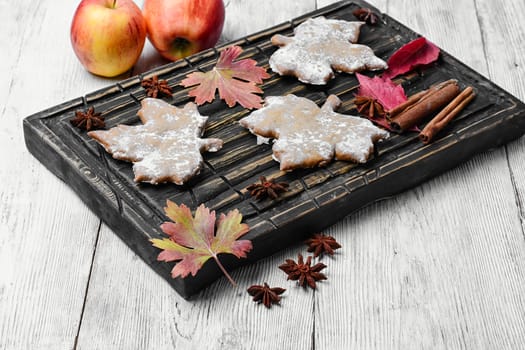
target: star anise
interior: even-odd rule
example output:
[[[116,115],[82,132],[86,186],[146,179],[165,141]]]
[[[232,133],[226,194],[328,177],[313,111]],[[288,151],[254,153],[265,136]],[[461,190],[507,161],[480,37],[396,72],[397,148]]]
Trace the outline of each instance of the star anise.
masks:
[[[379,18],[378,15],[368,8],[359,8],[353,11],[353,15],[360,20],[365,22],[370,25],[374,25],[378,22]]]
[[[172,90],[167,81],[165,80],[159,80],[157,74],[152,77],[147,79],[142,80],[141,85],[146,91],[146,95],[149,97],[156,98],[160,95],[168,96],[168,97],[172,95]]]
[[[385,113],[383,106],[375,99],[371,97],[357,95],[355,98],[354,103],[356,105],[357,111],[361,114],[366,116],[370,119],[380,117],[384,117]]]
[[[85,112],[79,111],[75,111],[75,117],[72,119],[70,121],[72,125],[80,129],[88,131],[98,129],[104,128],[105,124],[104,119],[99,112],[95,113],[93,105]]]
[[[248,288],[247,291],[253,297],[253,301],[261,303],[261,302],[268,308],[270,308],[272,304],[279,304],[281,299],[280,295],[287,290],[279,287],[270,288],[270,287],[265,281],[264,285],[253,285]]]
[[[322,263],[318,263],[313,266],[310,266],[311,264],[312,257],[309,255],[305,263],[301,254],[298,254],[298,259],[297,263],[291,259],[286,259],[284,264],[280,265],[279,268],[285,272],[288,276],[287,280],[297,280],[299,285],[303,287],[309,286],[313,289],[316,289],[316,281],[324,280],[328,279],[324,274],[319,271],[323,270],[327,266]]]
[[[315,233],[313,237],[307,240],[306,243],[309,246],[307,250],[309,252],[313,252],[315,258],[322,254],[326,253],[330,255],[334,255],[334,250],[341,248],[341,245],[336,241],[334,237],[320,233]]]
[[[277,199],[280,193],[286,192],[289,185],[284,182],[277,182],[273,179],[268,181],[265,176],[260,176],[260,183],[255,183],[247,187],[247,189],[250,193],[250,195],[258,199],[269,197],[274,200]]]

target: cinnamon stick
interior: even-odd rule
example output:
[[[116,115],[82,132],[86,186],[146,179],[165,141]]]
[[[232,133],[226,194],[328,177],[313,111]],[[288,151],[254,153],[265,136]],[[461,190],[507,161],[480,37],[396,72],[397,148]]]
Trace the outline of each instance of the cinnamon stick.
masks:
[[[470,103],[475,96],[474,89],[470,86],[466,88],[455,98],[439,113],[430,121],[420,133],[419,136],[420,139],[423,143],[428,144],[438,132],[442,130],[452,119]]]
[[[386,111],[386,115],[387,119],[391,120],[392,119],[404,110],[417,102],[424,96],[428,93],[428,90],[424,90],[410,96],[406,101],[402,103],[388,111]]]
[[[399,132],[407,130],[421,122],[426,117],[436,112],[445,106],[459,94],[459,87],[456,80],[449,80],[429,88],[427,92],[415,102],[391,119],[390,125],[393,130]]]

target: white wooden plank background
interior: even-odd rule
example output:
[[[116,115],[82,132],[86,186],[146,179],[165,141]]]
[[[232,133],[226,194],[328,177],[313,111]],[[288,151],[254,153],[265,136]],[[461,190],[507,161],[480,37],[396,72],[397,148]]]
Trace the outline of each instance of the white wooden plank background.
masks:
[[[0,1],[0,158],[4,160],[0,170],[0,349],[352,349],[520,349],[525,341],[525,201],[525,138],[484,153],[461,166],[408,192],[363,209],[327,230],[344,245],[334,259],[326,258],[328,281],[321,282],[317,292],[306,291],[285,280],[277,265],[305,249],[298,244],[262,261],[234,272],[240,287],[234,290],[222,279],[191,301],[185,301],[155,274],[82,204],[76,194],[52,175],[25,150],[21,125],[25,116],[110,84],[115,80],[94,77],[82,69],[69,46],[69,27],[77,2],[44,0]],[[373,4],[431,40],[524,101],[525,95],[525,30],[520,22],[525,12],[523,0],[492,1],[488,0],[404,0],[373,0]],[[222,41],[237,38],[334,2],[329,0],[229,0]],[[287,288],[281,306],[268,310],[253,303],[244,291],[248,285],[265,281]],[[163,63],[149,44],[131,75]]]

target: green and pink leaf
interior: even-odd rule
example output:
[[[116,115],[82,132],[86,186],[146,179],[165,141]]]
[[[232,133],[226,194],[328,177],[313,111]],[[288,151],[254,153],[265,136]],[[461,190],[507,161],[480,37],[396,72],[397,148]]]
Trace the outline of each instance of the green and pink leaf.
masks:
[[[248,225],[242,223],[242,216],[238,210],[234,210],[225,215],[221,214],[217,223],[217,228],[215,233],[216,216],[215,211],[211,211],[202,204],[197,208],[193,217],[189,208],[183,204],[179,206],[168,200],[165,213],[174,222],[166,222],[161,225],[161,230],[170,238],[156,239],[151,239],[152,245],[163,250],[158,257],[158,261],[177,262],[172,271],[172,277],[185,277],[189,275],[195,276],[209,258],[213,258],[231,283],[236,284],[219,261],[218,254],[225,253],[234,255],[239,258],[245,258],[253,246],[250,240],[237,240],[249,231]]]

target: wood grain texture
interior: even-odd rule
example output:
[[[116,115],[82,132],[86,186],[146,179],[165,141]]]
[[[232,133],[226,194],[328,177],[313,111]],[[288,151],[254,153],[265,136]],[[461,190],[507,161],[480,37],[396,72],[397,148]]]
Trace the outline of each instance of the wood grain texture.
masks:
[[[0,4],[1,22],[0,41],[3,47],[1,60],[0,107],[0,156],[3,160],[0,174],[0,349],[22,349],[73,348],[78,329],[100,221],[82,203],[75,193],[57,179],[48,177],[46,172],[25,149],[21,126],[24,117],[81,91],[97,87],[102,81],[84,75],[78,68],[69,46],[68,32],[61,29],[69,19],[73,4],[60,5],[51,1],[21,1],[15,7],[2,0]]]
[[[271,1],[249,0],[225,0],[226,14],[225,24],[223,30],[223,40],[228,41],[234,40],[262,30],[289,20],[316,9],[316,0],[292,0],[277,2]]]
[[[514,19],[518,13],[523,13],[525,6],[522,2],[514,2],[503,8],[492,2],[476,1],[476,7],[481,30],[488,71],[488,75],[493,80],[522,100],[525,100],[525,87],[523,83],[525,76],[525,57],[522,43],[525,35],[523,31],[515,28]],[[525,139],[522,138],[507,145],[509,169],[515,192],[515,199],[518,210],[517,215],[522,227],[522,234],[525,238],[525,180],[522,175],[525,171]],[[501,35],[490,35],[495,32]]]
[[[387,201],[375,204],[347,218],[327,231],[344,244],[334,259],[324,259],[329,279],[313,294],[286,282],[282,272],[275,268],[286,258],[293,257],[305,248],[301,244],[233,273],[240,286],[238,291],[230,289],[222,279],[191,301],[184,301],[104,226],[97,241],[98,222],[75,195],[27,153],[22,141],[21,119],[36,111],[108,85],[112,82],[91,76],[81,68],[69,47],[69,21],[76,5],[42,0],[31,4],[26,0],[15,5],[0,1],[0,155],[10,167],[0,167],[0,349],[72,349],[80,326],[77,349],[159,348],[212,349],[312,348],[312,349],[348,349],[348,348],[406,349],[406,348],[515,349],[523,345],[523,198],[525,197],[523,139],[481,155],[460,167],[416,189]],[[435,17],[436,1],[371,1],[375,5],[428,37],[523,100],[523,37],[525,33],[516,13],[525,13],[520,0],[506,1],[503,5],[489,0],[445,2]],[[265,281],[288,289],[280,307],[269,310],[254,304],[243,291],[250,284]],[[247,16],[229,16],[230,27],[249,28],[262,17],[271,25],[273,13],[257,12],[256,20]],[[134,72],[141,72],[163,61],[154,53],[142,57]],[[34,90],[34,80],[48,82],[45,89],[31,95],[31,104],[25,97]],[[317,0],[318,8],[333,1]],[[242,12],[242,1],[236,1],[237,11]],[[91,260],[95,253],[90,279]]]
[[[358,348],[441,349],[516,348],[524,340],[523,285],[520,281],[525,267],[523,257],[524,242],[513,194],[513,186],[503,147],[476,157],[472,161],[393,199],[372,206],[347,219],[348,223],[337,223],[331,232],[351,250],[349,256],[342,254],[336,258],[346,261],[342,264],[331,264],[338,267],[338,286],[319,298],[319,313],[316,317],[316,343],[321,348]],[[441,2],[439,8],[427,1],[388,2],[387,12],[422,34],[485,75],[490,61],[485,59],[483,41],[474,2]],[[334,340],[329,332],[346,335]],[[510,71],[501,72],[507,76],[513,76]]]
[[[105,227],[101,233],[88,294],[85,313],[79,338],[79,349],[120,349],[125,348],[190,349],[266,349],[271,344],[291,344],[300,348],[311,348],[311,337],[303,335],[311,333],[314,327],[312,314],[313,294],[294,287],[293,283],[285,281],[284,275],[275,265],[298,250],[292,249],[280,253],[255,265],[234,271],[232,275],[238,284],[238,288],[232,288],[226,280],[222,279],[190,301],[185,300],[175,293],[170,286],[146,269],[146,265]],[[283,295],[282,306],[275,306],[270,310],[252,302],[245,289],[252,284],[265,282],[273,286],[281,286],[289,290]],[[121,251],[125,253],[119,255],[119,269],[113,269],[114,254]]]

